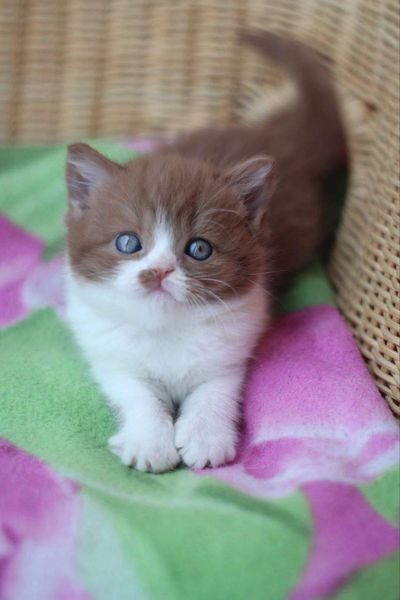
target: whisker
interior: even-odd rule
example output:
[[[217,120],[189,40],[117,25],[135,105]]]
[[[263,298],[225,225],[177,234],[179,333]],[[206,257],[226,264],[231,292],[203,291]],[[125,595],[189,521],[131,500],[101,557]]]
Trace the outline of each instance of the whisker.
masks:
[[[218,295],[208,288],[204,288],[204,290],[203,291],[209,294],[213,297],[218,301],[220,302],[223,307],[229,312],[232,317],[234,317],[232,310],[229,307]]]
[[[208,307],[203,299],[196,294],[191,291],[189,296],[188,297],[188,303],[190,306],[194,306],[196,309],[200,310],[201,313],[207,317],[211,317],[216,323],[217,325],[219,324],[216,318],[216,315],[212,313],[210,315],[210,311],[208,311],[208,315],[205,311]]]
[[[204,281],[209,281],[214,282],[219,284],[224,285],[229,288],[236,294],[237,294],[237,290],[235,290],[233,286],[219,279],[216,279],[208,277],[202,277],[201,280]]]

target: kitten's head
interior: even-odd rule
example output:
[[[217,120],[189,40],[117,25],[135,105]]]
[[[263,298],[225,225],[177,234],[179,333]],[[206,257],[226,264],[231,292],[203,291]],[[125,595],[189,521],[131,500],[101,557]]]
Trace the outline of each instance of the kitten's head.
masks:
[[[66,219],[68,231],[68,248],[71,267],[76,275],[95,282],[103,282],[117,293],[143,302],[170,303],[185,303],[193,306],[219,302],[242,295],[257,281],[265,270],[265,246],[266,226],[264,217],[268,198],[274,185],[273,161],[266,156],[249,160],[227,171],[220,172],[204,162],[163,153],[157,153],[136,159],[122,166],[111,161],[84,144],[76,144],[69,147],[66,173],[69,201],[69,208]]]

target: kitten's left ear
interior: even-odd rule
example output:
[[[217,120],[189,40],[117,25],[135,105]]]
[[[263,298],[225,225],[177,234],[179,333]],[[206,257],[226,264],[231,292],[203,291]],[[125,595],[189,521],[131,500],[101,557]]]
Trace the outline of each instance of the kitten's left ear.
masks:
[[[258,156],[237,165],[227,172],[226,174],[232,186],[236,188],[242,198],[248,212],[248,215],[251,220],[256,221],[261,217],[268,203],[275,190],[277,181],[275,165],[275,161],[270,156]]]

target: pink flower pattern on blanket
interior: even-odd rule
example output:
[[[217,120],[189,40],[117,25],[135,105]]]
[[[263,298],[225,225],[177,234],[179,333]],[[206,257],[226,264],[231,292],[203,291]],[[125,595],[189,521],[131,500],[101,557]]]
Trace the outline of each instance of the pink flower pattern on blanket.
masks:
[[[41,260],[44,244],[38,237],[19,228],[4,217],[0,215],[0,327],[9,325],[25,318],[34,309],[49,306],[55,309],[61,317],[63,310],[63,257],[58,257],[46,263]]]
[[[291,594],[288,600],[312,600],[326,597],[333,592],[355,572],[395,552],[399,546],[399,530],[384,520],[365,499],[361,491],[352,485],[328,481],[322,481],[303,485],[302,490],[308,501],[310,511],[313,521],[313,538],[311,550],[303,574]]]
[[[261,344],[249,378],[244,403],[245,425],[238,456],[234,464],[202,472],[223,480],[246,493],[261,497],[280,497],[300,488],[308,501],[313,522],[314,541],[303,577],[293,591],[291,600],[311,600],[332,592],[353,572],[395,551],[399,546],[399,532],[370,506],[354,484],[369,481],[398,462],[399,450],[399,436],[398,427],[371,379],[346,326],[336,309],[329,306],[317,306],[281,317]]]
[[[330,306],[316,306],[281,317],[261,344],[248,381],[244,405],[245,417],[245,428],[238,457],[234,464],[208,472],[256,496],[269,497],[286,495],[303,484],[324,479],[349,483],[367,481],[396,463],[399,454],[399,432],[395,422],[368,373],[347,327],[335,308]]]
[[[82,588],[77,580],[74,568],[74,556],[79,513],[78,490],[75,484],[57,475],[38,460],[4,441],[0,441],[0,479],[1,483],[0,506],[0,597],[4,600],[15,600],[25,598],[37,598],[41,600],[89,600],[90,596]]]

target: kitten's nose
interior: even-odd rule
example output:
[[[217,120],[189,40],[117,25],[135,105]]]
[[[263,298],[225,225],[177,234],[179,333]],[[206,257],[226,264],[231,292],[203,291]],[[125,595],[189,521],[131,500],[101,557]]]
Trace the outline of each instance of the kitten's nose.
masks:
[[[148,269],[144,270],[139,273],[139,280],[142,285],[148,290],[152,290],[156,289],[160,287],[162,281],[171,273],[176,269],[173,267],[169,267],[167,268],[158,268]]]
[[[154,277],[158,278],[161,281],[176,269],[173,267],[169,267],[171,268],[166,268],[162,269],[160,268],[152,269],[150,270],[154,273]]]

